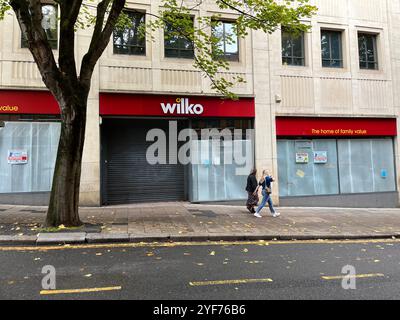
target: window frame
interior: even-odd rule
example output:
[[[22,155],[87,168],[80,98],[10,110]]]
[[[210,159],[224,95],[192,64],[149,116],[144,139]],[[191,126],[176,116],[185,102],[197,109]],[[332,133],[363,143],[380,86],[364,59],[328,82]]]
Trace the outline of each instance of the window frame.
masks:
[[[58,4],[54,3],[44,2],[41,3],[42,8],[45,6],[51,6],[55,8],[56,12],[56,37],[55,39],[51,39],[47,38],[48,41],[52,50],[58,50],[59,48],[59,21],[58,23],[59,15],[59,11]],[[27,49],[29,48],[28,41],[29,40],[25,39],[23,34],[21,33],[20,41],[20,45],[21,49]],[[52,43],[56,43],[53,46]],[[43,16],[43,11],[42,14]]]
[[[338,30],[321,29],[321,35],[320,39],[321,47],[321,63],[323,68],[343,69],[344,67],[344,58],[343,47],[344,49],[343,40],[343,31],[339,30]],[[339,58],[337,59],[332,57],[332,35],[335,34],[339,35]],[[329,59],[323,57],[322,52],[322,38],[324,33],[328,33],[329,55]],[[340,65],[336,66],[332,65],[333,61],[338,61]],[[324,65],[324,61],[326,61],[330,62],[329,65],[330,66]]]
[[[281,33],[281,49],[282,65],[286,66],[295,67],[305,67],[306,65],[306,53],[305,32],[301,32],[298,38],[300,38],[302,56],[300,57],[294,55],[293,50],[294,52],[293,44],[294,38],[295,40],[294,35],[289,32],[286,28],[282,28]],[[283,54],[283,41],[284,37],[283,36],[285,32],[290,38],[291,46],[291,52],[290,56],[284,57]],[[303,64],[295,64],[294,61],[297,60],[301,60]],[[284,59],[290,59],[291,63],[284,62]]]
[[[379,70],[378,41],[378,34],[371,33],[360,31],[358,31],[357,34],[358,43],[359,63],[359,68],[362,70],[368,70],[375,71]],[[360,38],[361,36],[365,37],[368,36],[372,37],[373,43],[373,47],[374,61],[368,61],[368,54],[366,49],[365,52],[364,58],[366,58],[366,60],[362,60],[361,57],[361,53]],[[375,66],[372,68],[368,68],[369,64]],[[366,45],[366,41],[364,37],[364,40],[363,45]],[[361,65],[364,64],[364,66]]]
[[[122,44],[119,45],[115,43],[115,33],[118,31],[115,29],[113,30],[112,41],[113,53],[114,55],[135,56],[146,56],[147,54],[147,40],[145,35],[144,34],[143,45],[135,44],[136,45]],[[123,10],[126,14],[134,16],[135,15],[141,15],[144,21],[139,23],[146,23],[146,12],[145,12],[138,10],[128,9]],[[128,52],[124,52],[116,50],[118,46],[121,47],[126,47],[128,48]],[[133,48],[140,49],[144,52],[139,52],[135,53],[131,50]],[[133,28],[129,28],[130,31]]]
[[[223,44],[223,53],[220,57],[226,60],[226,61],[235,62],[240,62],[240,41],[239,37],[236,31],[236,44],[237,50],[236,54],[227,54],[226,47],[227,47],[226,32],[225,26],[226,24],[237,25],[236,21],[234,21],[226,19],[220,19],[214,22],[218,23],[222,23],[223,31],[222,39],[221,40]],[[212,28],[211,32],[214,33],[215,28]]]
[[[187,49],[180,47],[173,47],[167,46],[167,42],[168,40],[165,35],[168,31],[168,25],[163,29],[164,35],[164,58],[171,59],[180,59],[193,60],[195,57],[195,48],[194,43],[182,36],[177,36],[179,41],[181,42],[182,40],[189,43],[190,41],[191,43],[192,49]],[[168,50],[169,52],[173,51],[177,51],[179,55],[175,55],[167,54]],[[192,54],[189,58],[189,56],[182,55],[182,52],[191,52]],[[195,20],[193,16],[189,16],[192,21],[194,27]]]

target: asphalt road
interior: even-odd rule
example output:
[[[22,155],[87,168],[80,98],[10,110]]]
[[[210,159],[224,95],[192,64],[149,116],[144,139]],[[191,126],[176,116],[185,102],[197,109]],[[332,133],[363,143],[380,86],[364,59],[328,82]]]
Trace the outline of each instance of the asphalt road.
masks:
[[[235,242],[222,244],[195,244],[145,245],[123,244],[92,246],[44,247],[0,247],[0,299],[187,299],[191,300],[260,299],[400,299],[400,241],[374,241],[366,242],[299,242],[245,243]],[[56,291],[42,291],[42,268],[47,265],[55,266],[56,274]],[[351,265],[355,267],[356,274],[351,279],[356,281],[356,289],[344,290],[342,286],[342,268],[346,265]]]

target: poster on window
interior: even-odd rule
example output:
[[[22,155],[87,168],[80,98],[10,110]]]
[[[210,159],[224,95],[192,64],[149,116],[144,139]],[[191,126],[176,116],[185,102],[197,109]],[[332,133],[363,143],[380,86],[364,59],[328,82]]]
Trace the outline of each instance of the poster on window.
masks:
[[[309,154],[307,153],[296,153],[296,163],[299,164],[307,164],[309,161]]]
[[[314,151],[314,163],[317,164],[326,164],[328,162],[328,158],[327,151]]]
[[[8,164],[16,165],[23,164],[27,164],[28,162],[28,152],[25,150],[9,150],[8,153]]]

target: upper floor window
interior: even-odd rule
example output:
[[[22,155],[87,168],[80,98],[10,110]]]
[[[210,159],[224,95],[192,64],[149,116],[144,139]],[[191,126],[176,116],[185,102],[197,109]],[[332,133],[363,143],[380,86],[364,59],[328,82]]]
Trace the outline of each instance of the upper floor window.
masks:
[[[231,61],[239,61],[239,43],[236,28],[236,23],[232,22],[223,21],[219,21],[212,27],[213,36],[219,41],[215,44],[218,50],[218,55],[222,56],[223,59]]]
[[[299,66],[305,66],[305,60],[304,39],[304,34],[303,32],[299,34],[290,33],[288,30],[282,29],[282,62],[284,65]]]
[[[338,31],[321,30],[321,42],[322,64],[323,67],[338,68],[343,68],[342,42],[342,32]]]
[[[377,36],[372,34],[360,33],[358,34],[359,54],[359,61],[361,69],[369,69],[376,70],[378,69],[377,48]]]
[[[55,50],[58,48],[58,10],[56,5],[48,4],[42,4],[42,16],[43,14],[42,22],[42,26],[47,35],[47,39],[49,42],[51,48]],[[28,48],[28,40],[22,34],[21,39],[21,48]]]
[[[164,34],[164,45],[165,57],[172,58],[179,58],[194,59],[194,44],[186,34],[186,33],[191,31],[185,30],[178,30],[172,25],[167,23],[165,27]],[[191,18],[192,24],[194,23],[193,17]]]
[[[129,19],[129,24],[125,26],[121,27],[116,27],[113,33],[113,40],[114,54],[139,55],[146,55],[146,41],[144,32],[143,28],[145,24],[145,13],[128,11],[123,12]]]
[[[42,16],[43,14],[42,22],[42,26],[46,33],[49,44],[52,49],[58,49],[58,10],[56,5],[46,4],[42,4]],[[21,41],[21,48],[28,48],[28,42],[26,38],[22,34]]]

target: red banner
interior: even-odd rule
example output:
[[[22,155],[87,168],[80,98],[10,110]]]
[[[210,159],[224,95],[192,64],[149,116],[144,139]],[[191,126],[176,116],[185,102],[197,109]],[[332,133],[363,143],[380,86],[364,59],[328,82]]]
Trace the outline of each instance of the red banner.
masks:
[[[56,101],[50,92],[46,91],[38,91],[16,90],[0,90],[0,114],[48,114],[52,115],[60,113],[58,105]]]
[[[317,137],[336,137],[345,136],[350,137],[355,136],[359,137],[368,136],[397,136],[397,126],[396,119],[390,118],[318,118],[296,117],[276,117],[276,130],[277,136]]]
[[[100,93],[100,115],[120,115],[143,116],[180,117],[222,117],[245,118],[254,118],[255,114],[255,106],[253,98],[241,98],[237,100],[222,99],[217,97],[211,97],[176,95],[172,96],[168,95],[145,95]]]

